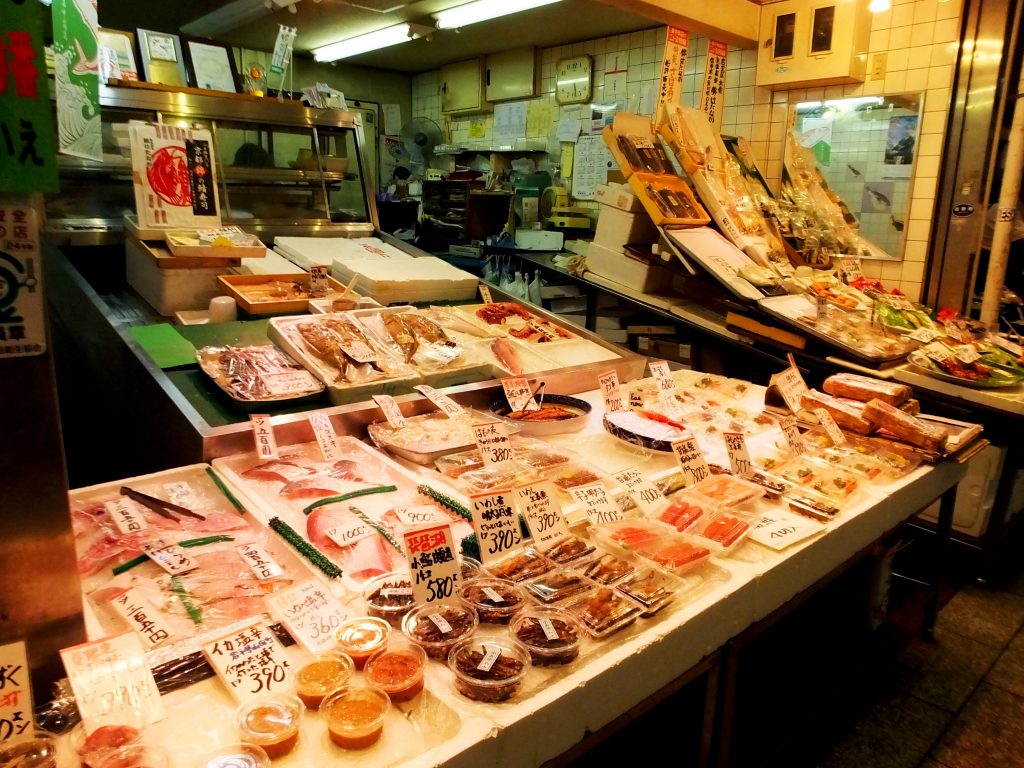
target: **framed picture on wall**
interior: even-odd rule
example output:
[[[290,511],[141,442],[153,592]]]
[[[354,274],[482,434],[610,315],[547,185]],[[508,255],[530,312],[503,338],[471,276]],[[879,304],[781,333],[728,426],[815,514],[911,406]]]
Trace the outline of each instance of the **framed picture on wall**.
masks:
[[[196,88],[234,93],[239,93],[239,78],[232,49],[227,44],[210,40],[191,38],[184,38],[183,43],[189,85]]]
[[[135,56],[135,38],[132,32],[101,28],[97,30],[98,45],[100,50],[99,57],[101,79],[104,83],[112,80],[139,81],[139,74]]]
[[[187,78],[180,38],[175,34],[137,28],[136,34],[143,75],[146,82],[182,87],[187,86]]]

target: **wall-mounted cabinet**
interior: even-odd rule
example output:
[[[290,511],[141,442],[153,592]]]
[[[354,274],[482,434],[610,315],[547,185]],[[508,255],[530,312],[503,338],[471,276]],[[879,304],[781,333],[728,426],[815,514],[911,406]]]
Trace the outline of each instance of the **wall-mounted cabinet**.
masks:
[[[448,115],[473,114],[493,111],[493,106],[485,99],[485,80],[484,61],[481,57],[449,64],[441,67],[441,112]]]
[[[537,49],[531,48],[519,49],[488,55],[486,59],[485,74],[485,98],[490,102],[498,101],[531,98],[537,96]]]
[[[773,89],[815,85],[819,86],[863,82],[866,74],[871,18],[867,0],[784,0],[762,6],[756,85]]]

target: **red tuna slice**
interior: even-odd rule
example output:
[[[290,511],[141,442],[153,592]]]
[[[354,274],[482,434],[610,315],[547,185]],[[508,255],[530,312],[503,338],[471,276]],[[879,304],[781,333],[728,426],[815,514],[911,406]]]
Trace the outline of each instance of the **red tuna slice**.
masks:
[[[118,535],[104,533],[91,544],[78,558],[78,570],[81,575],[88,576],[98,572],[113,559],[126,560],[137,555],[142,552],[142,543],[138,534]]]
[[[285,460],[276,459],[257,465],[242,473],[247,479],[276,481],[287,483],[313,474],[315,471],[312,467]]]

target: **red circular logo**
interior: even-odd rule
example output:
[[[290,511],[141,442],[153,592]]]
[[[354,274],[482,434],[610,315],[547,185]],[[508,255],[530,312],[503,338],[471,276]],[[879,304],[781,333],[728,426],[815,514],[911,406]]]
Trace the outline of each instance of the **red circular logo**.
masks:
[[[163,200],[171,205],[180,207],[191,206],[191,195],[186,155],[183,147],[172,146],[161,148],[154,153],[146,175],[153,191]]]

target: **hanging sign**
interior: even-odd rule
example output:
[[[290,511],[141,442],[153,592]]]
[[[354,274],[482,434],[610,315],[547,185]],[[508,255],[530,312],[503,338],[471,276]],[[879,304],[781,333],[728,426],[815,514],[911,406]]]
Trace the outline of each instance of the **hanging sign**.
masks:
[[[499,491],[471,496],[473,524],[477,535],[482,562],[485,566],[498,560],[521,546],[522,539],[517,516],[512,507],[512,495],[510,490]]]
[[[0,187],[0,193],[57,192],[58,184],[53,134],[53,122],[45,62],[41,3],[20,0],[0,0],[0,53],[0,59],[5,66],[0,66]],[[54,21],[56,26],[58,10],[56,2],[53,7]],[[95,18],[94,6],[91,12]]]
[[[663,105],[680,103],[683,91],[683,80],[688,49],[688,31],[669,26],[667,31],[658,87],[658,97],[654,117],[660,116]]]
[[[570,535],[569,527],[563,515],[554,484],[550,481],[542,481],[513,488],[513,494],[516,507],[526,521],[536,545],[541,551],[545,551],[559,540]]]
[[[268,625],[263,620],[258,620],[203,645],[202,652],[220,679],[239,703],[264,694],[287,692],[294,689],[292,666],[282,645]]]
[[[622,519],[623,515],[621,511],[608,495],[604,486],[600,482],[568,488],[570,493],[575,501],[583,508],[591,522],[596,525]]]
[[[279,29],[272,54],[270,66],[271,72],[275,74],[283,74],[287,68],[291,59],[294,41],[297,33],[297,28],[279,25]]]
[[[728,45],[722,41],[709,40],[701,95],[700,110],[705,113],[709,122],[716,131],[720,132],[725,102],[726,70],[727,65]]]
[[[39,355],[46,351],[45,308],[42,291],[42,268],[39,249],[39,235],[36,211],[27,205],[0,205],[0,357],[19,357]],[[4,120],[0,111],[0,125]],[[0,143],[0,157],[4,154]]]
[[[337,441],[337,437],[329,417],[322,412],[317,411],[309,414],[309,420],[312,427],[324,461],[332,464],[341,458],[341,452]]]
[[[275,594],[269,595],[267,599],[274,613],[300,645],[312,654],[322,653],[337,647],[336,631],[348,615],[346,610],[335,596],[317,581],[309,580]]]
[[[665,497],[655,484],[634,467],[616,473],[612,476],[623,486],[630,497],[647,515],[655,512],[662,506]]]
[[[451,599],[461,578],[461,567],[455,554],[456,549],[450,523],[402,532],[411,572],[413,574],[412,587],[414,600],[417,604],[435,602]]]
[[[279,459],[279,455],[270,415],[266,414],[253,414],[249,417],[252,424],[257,455],[262,459],[274,460]]]
[[[61,153],[98,161],[103,161],[101,116],[99,100],[98,26],[96,3],[71,0],[54,0],[51,5],[53,33],[54,79],[56,96],[59,149]],[[3,2],[4,16],[19,4],[8,0]],[[46,73],[42,56],[34,63]],[[44,88],[41,93],[49,108],[48,90]]]
[[[0,646],[0,744],[15,741],[32,734],[34,729],[34,713],[29,666],[25,642],[17,641]]]

